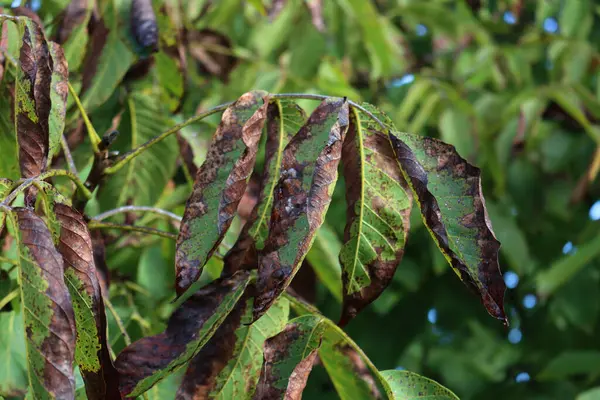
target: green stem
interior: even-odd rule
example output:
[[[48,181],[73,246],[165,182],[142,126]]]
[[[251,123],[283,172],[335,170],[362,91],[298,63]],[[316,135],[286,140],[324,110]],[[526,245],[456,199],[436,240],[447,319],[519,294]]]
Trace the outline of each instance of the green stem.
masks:
[[[62,149],[66,159],[68,168],[70,172],[76,175],[78,174],[75,163],[70,150],[66,139],[63,133],[60,138],[61,144]]]
[[[223,111],[233,103],[231,102],[214,107],[183,122],[162,133],[158,136],[150,140],[138,147],[119,157],[113,165],[103,171],[107,174],[113,174],[120,170],[123,166],[148,149],[155,144],[163,140],[169,136],[179,131],[183,128],[213,114]]]
[[[167,232],[152,228],[140,226],[120,224],[100,222],[93,220],[88,223],[89,229],[115,229],[127,231],[131,231],[138,232],[155,235],[175,240],[177,239],[177,235],[172,233]]]
[[[105,219],[109,217],[120,213],[131,212],[145,212],[157,214],[165,216],[177,222],[181,222],[182,217],[175,214],[166,210],[154,207],[140,206],[124,206],[114,209],[110,210],[93,217],[93,221],[100,221]]]
[[[104,302],[107,307],[113,316],[120,331],[123,336],[126,346],[129,346],[131,343],[131,339],[128,334],[124,325],[123,322],[120,317],[117,313],[114,307],[108,297],[104,297]]]
[[[73,98],[81,114],[87,129],[90,139],[94,153],[97,154],[99,153],[98,145],[101,141],[101,139],[91,123],[85,110],[79,98],[74,89],[70,83],[68,83],[69,92]]]
[[[90,199],[92,197],[92,193],[88,190],[80,179],[74,174],[68,171],[64,170],[51,170],[41,174],[34,178],[30,178],[18,181],[19,186],[10,193],[1,204],[8,206],[22,191],[36,182],[43,181],[49,178],[57,176],[64,176],[68,178],[74,182],[77,186],[77,187],[85,197],[86,199]]]
[[[19,289],[17,288],[11,292],[6,296],[2,299],[0,301],[0,310],[1,310],[11,301],[18,296],[19,292]]]

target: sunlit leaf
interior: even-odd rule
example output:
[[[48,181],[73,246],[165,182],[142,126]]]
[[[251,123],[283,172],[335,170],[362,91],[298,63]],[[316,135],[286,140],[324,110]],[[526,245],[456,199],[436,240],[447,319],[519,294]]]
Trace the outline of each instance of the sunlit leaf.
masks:
[[[394,399],[411,400],[415,399],[438,400],[458,400],[457,396],[449,390],[434,381],[414,373],[408,371],[388,370],[380,373],[388,382],[392,390]]]
[[[337,178],[337,170],[340,160],[342,145],[348,126],[348,105],[345,100],[332,98],[322,102],[311,115],[307,122],[285,148],[283,155],[280,180],[275,190],[276,194],[271,215],[269,235],[264,248],[259,258],[259,274],[257,284],[258,295],[255,299],[254,319],[260,317],[286,288],[298,270],[312,243],[318,229],[323,222]]]
[[[197,173],[192,194],[187,203],[177,243],[176,262],[176,289],[179,296],[188,290],[188,296],[198,288],[192,286],[199,278],[203,266],[217,248],[230,225],[247,185],[247,181],[253,169],[262,129],[265,122],[268,102],[267,92],[256,91],[245,94],[226,110],[223,114],[221,122],[212,140],[206,160]]]

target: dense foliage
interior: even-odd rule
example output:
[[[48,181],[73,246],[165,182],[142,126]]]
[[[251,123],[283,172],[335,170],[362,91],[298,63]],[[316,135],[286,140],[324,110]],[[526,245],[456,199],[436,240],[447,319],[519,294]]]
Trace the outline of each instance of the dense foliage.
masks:
[[[111,398],[142,396],[149,398],[298,398],[304,390],[304,398],[457,398],[594,398],[598,392],[598,314],[600,189],[595,179],[600,168],[598,52],[593,40],[600,34],[600,10],[590,1],[282,1],[130,1],[55,0],[4,10],[0,51],[0,361],[0,397]],[[511,324],[508,328],[486,315],[478,301],[450,272],[451,268],[480,299],[490,315]]]

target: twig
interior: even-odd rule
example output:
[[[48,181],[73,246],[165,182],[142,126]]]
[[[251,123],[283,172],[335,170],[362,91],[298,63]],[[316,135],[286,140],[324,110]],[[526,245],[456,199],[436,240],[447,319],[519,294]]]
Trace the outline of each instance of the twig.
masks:
[[[61,144],[62,149],[66,159],[68,168],[70,172],[76,175],[78,175],[78,174],[70,149],[69,149],[67,141],[63,133],[60,138]]]
[[[153,228],[140,226],[121,224],[99,222],[92,220],[88,225],[89,229],[117,229],[121,230],[138,232],[155,235],[175,240],[177,239],[177,235],[175,234],[163,231]]]
[[[98,145],[101,141],[101,139],[91,123],[85,110],[78,96],[70,83],[68,83],[69,92],[73,98],[81,114],[89,136],[92,146],[93,150],[95,154],[99,153]]]
[[[23,179],[16,182],[20,185],[9,194],[1,204],[8,206],[16,197],[20,193],[35,182],[43,181],[49,178],[57,176],[63,176],[67,177],[73,181],[84,196],[85,198],[89,199],[92,197],[92,193],[88,190],[78,176],[68,171],[64,170],[51,170],[36,176],[38,177],[33,178]]]
[[[118,208],[107,211],[96,216],[92,218],[95,221],[101,221],[107,218],[120,213],[131,212],[148,212],[166,216],[174,220],[181,223],[182,217],[175,214],[169,211],[158,208],[153,207],[141,206],[124,206]]]
[[[108,297],[104,297],[104,302],[107,307],[113,316],[121,333],[123,336],[126,346],[128,346],[131,344],[131,340],[129,336],[121,319],[114,308],[114,307]]]
[[[5,263],[13,265],[18,265],[18,262],[15,260],[11,259],[7,257],[0,256],[0,263]]]
[[[19,292],[19,288],[15,289],[2,299],[0,301],[0,310],[1,310],[11,301],[18,296]]]

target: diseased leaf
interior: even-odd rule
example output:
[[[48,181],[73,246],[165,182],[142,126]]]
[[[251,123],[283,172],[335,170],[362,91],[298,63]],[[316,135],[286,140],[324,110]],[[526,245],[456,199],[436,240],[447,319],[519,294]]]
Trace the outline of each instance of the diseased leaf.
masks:
[[[320,316],[307,315],[293,319],[282,332],[266,341],[264,347],[264,362],[259,382],[253,399],[269,400],[276,399],[287,399],[291,400],[300,399],[318,353],[317,352],[321,343],[321,338],[326,328]]]
[[[176,289],[179,296],[188,290],[187,296],[198,288],[192,286],[199,278],[203,266],[218,247],[231,223],[247,185],[247,181],[253,169],[261,133],[267,115],[268,93],[260,91],[245,93],[224,112],[219,126],[212,140],[206,160],[197,173],[192,194],[187,202],[177,242],[176,261]]]
[[[90,0],[71,0],[65,9],[57,34],[57,39],[58,43],[63,44],[67,41],[73,32],[77,30],[79,26],[87,24],[88,12],[90,4]]]
[[[86,223],[82,215],[68,206],[60,203],[55,205],[54,210],[61,226],[59,243],[58,248],[63,257],[65,268],[65,280],[73,301],[73,305],[77,330],[75,358],[84,380],[88,399],[119,398],[118,376],[110,357],[106,333],[107,326],[103,299],[94,261],[92,242]]]
[[[269,231],[269,221],[272,210],[275,189],[280,176],[282,155],[285,147],[306,121],[306,114],[295,102],[276,99],[269,104],[267,111],[267,136],[264,169],[262,173],[259,199],[258,204],[253,210],[251,216],[244,226],[239,238],[234,247],[230,250],[225,258],[225,273],[230,274],[240,269],[257,269],[257,250],[262,250]]]
[[[49,151],[49,118],[51,105],[50,98],[51,76],[51,61],[48,47],[42,29],[34,22],[25,18],[20,20],[19,25],[22,32],[22,44],[20,50],[20,68],[18,69],[15,90],[15,126],[19,150],[19,159],[21,175],[24,178],[36,177],[45,170]],[[30,194],[26,200],[27,205],[33,204],[33,195],[36,191],[29,191]]]
[[[503,306],[505,286],[498,263],[498,255],[500,244],[495,238],[487,213],[481,187],[480,170],[470,164],[457,153],[454,147],[436,139],[404,133],[392,132],[390,137],[405,177],[410,184],[419,204],[424,222],[438,246],[454,270],[464,283],[478,294],[490,315],[507,322]]]
[[[457,400],[459,399],[453,392],[432,380],[408,371],[394,370],[381,371],[381,376],[386,379],[392,389],[393,399],[404,400],[424,399],[429,400]]]
[[[257,284],[258,295],[255,299],[254,320],[258,319],[287,287],[297,272],[313,241],[317,231],[323,222],[335,185],[343,142],[348,126],[348,103],[343,99],[332,98],[323,101],[310,116],[307,122],[290,142],[284,150],[281,170],[281,177],[276,188],[268,239],[259,259],[259,274]]]
[[[51,93],[50,91],[51,106],[49,118],[49,149],[48,164],[52,158],[59,151],[60,145],[60,139],[63,133],[65,122],[66,108],[68,92],[68,78],[69,76],[68,67],[63,50],[57,43],[49,42],[49,50],[53,67],[51,79]]]
[[[167,328],[163,333],[143,338],[126,347],[118,356],[114,364],[120,374],[120,391],[122,395],[134,397],[144,392],[171,373],[191,360],[204,346],[233,309],[241,297],[249,281],[249,275],[245,272],[240,272],[228,279],[220,279],[198,291],[178,308],[169,319]]]
[[[370,117],[356,108],[352,108],[349,130],[342,149],[343,169],[346,185],[347,221],[344,236],[344,245],[340,253],[340,258],[344,288],[344,302],[340,324],[344,325],[366,306],[378,297],[390,283],[403,255],[408,230],[412,198],[392,149],[388,134]],[[369,111],[380,114],[375,108],[367,106]]]
[[[176,137],[168,137],[150,148],[130,162],[114,175],[110,176],[100,188],[98,197],[102,209],[106,210],[129,204],[147,206],[155,204],[167,183],[174,173],[176,167],[177,151]],[[124,152],[137,147],[168,129],[171,123],[164,108],[154,96],[150,96],[140,92],[133,92],[126,101],[127,108],[121,119],[119,126],[119,137],[111,149],[120,150]]]
[[[14,210],[18,219],[20,259],[19,266],[26,338],[26,345],[30,385],[29,389],[33,398],[73,398],[75,389],[73,370],[73,361],[75,350],[75,326],[73,309],[68,291],[63,278],[64,271],[62,258],[54,246],[50,232],[42,220],[31,209],[19,208]]]
[[[28,385],[27,364],[25,349],[25,337],[23,329],[22,311],[13,310],[13,311],[0,313],[0,326],[4,330],[0,336],[0,362],[2,366],[0,369],[0,396],[15,397],[23,398]]]

